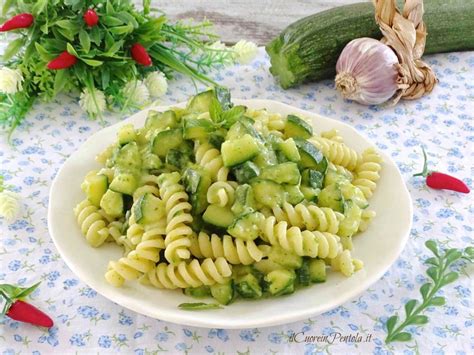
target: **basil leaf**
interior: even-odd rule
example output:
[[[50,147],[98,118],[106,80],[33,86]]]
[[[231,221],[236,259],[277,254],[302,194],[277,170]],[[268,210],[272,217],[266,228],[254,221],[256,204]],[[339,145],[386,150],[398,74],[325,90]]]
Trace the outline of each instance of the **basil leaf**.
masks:
[[[194,303],[182,303],[177,306],[181,309],[186,310],[205,310],[216,309],[220,309],[224,308],[220,305],[215,303],[209,303],[198,302]]]
[[[427,316],[423,315],[418,315],[411,318],[409,323],[415,325],[420,325],[427,324],[429,320],[429,319]]]
[[[458,279],[459,274],[455,272],[451,272],[447,274],[442,278],[442,286],[446,285],[447,284],[451,283]]]

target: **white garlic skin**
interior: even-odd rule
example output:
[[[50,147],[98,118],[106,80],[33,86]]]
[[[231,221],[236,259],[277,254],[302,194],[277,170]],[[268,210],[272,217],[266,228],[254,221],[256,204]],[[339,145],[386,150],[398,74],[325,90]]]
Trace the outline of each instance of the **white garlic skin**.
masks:
[[[395,65],[399,63],[397,56],[390,47],[372,38],[360,38],[350,41],[343,50],[336,64],[336,71],[337,73],[335,81],[337,90],[341,92],[344,98],[353,100],[366,105],[376,105],[385,102],[394,96],[398,88],[397,81],[398,71]]]

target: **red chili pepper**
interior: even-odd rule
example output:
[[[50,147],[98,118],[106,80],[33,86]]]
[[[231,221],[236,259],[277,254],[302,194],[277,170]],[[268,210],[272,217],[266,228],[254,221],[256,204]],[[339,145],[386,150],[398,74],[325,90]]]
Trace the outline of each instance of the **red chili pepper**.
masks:
[[[96,10],[90,9],[88,9],[84,14],[83,18],[88,27],[93,27],[97,25],[99,21],[99,17],[95,11]]]
[[[449,175],[442,173],[434,171],[429,171],[427,165],[427,156],[425,151],[423,147],[422,148],[424,159],[423,171],[412,176],[421,176],[426,177],[426,185],[434,189],[443,189],[455,191],[463,193],[469,193],[470,191],[469,187],[461,180]]]
[[[17,29],[26,28],[30,27],[33,24],[34,20],[34,16],[28,13],[23,13],[18,15],[17,15],[8,20],[2,25],[0,27],[0,32],[3,32]]]
[[[144,47],[140,44],[139,43],[135,43],[131,48],[131,55],[132,57],[136,62],[145,66],[149,66],[153,63],[148,53]]]
[[[47,65],[48,69],[57,70],[64,69],[68,68],[72,66],[77,63],[77,58],[66,51],[63,51],[59,56],[52,60]]]
[[[32,305],[22,300],[25,297],[32,293],[39,285],[39,283],[27,288],[23,288],[7,284],[0,285],[0,296],[4,298],[6,303],[3,309],[2,314],[7,316],[15,320],[39,326],[47,327],[49,328],[53,326],[53,320],[47,315]]]

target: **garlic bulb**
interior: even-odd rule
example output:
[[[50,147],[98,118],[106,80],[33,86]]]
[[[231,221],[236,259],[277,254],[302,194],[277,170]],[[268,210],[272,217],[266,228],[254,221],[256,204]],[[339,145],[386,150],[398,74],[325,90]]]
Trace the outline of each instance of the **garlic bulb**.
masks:
[[[393,50],[388,46],[372,38],[360,38],[350,41],[343,50],[337,62],[336,67],[337,74],[335,81],[337,90],[341,92],[344,98],[350,99],[366,105],[376,104],[380,104],[390,99],[395,94],[398,89],[397,79],[398,77],[398,70],[396,66],[399,62],[397,57]]]

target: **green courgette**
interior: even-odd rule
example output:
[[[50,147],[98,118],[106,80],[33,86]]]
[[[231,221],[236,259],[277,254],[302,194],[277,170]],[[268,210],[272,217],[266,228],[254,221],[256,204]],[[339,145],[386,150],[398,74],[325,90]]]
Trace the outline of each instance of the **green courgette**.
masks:
[[[338,7],[306,17],[290,25],[277,37],[266,46],[271,62],[270,72],[279,80],[281,86],[286,89],[304,82],[326,79],[334,77],[336,62],[341,52],[347,43],[356,38],[369,37],[380,39],[382,35],[374,18],[374,6],[368,2]],[[458,0],[424,0],[425,13],[423,18],[427,26],[428,33],[425,54],[469,50],[474,50],[474,1]]]

